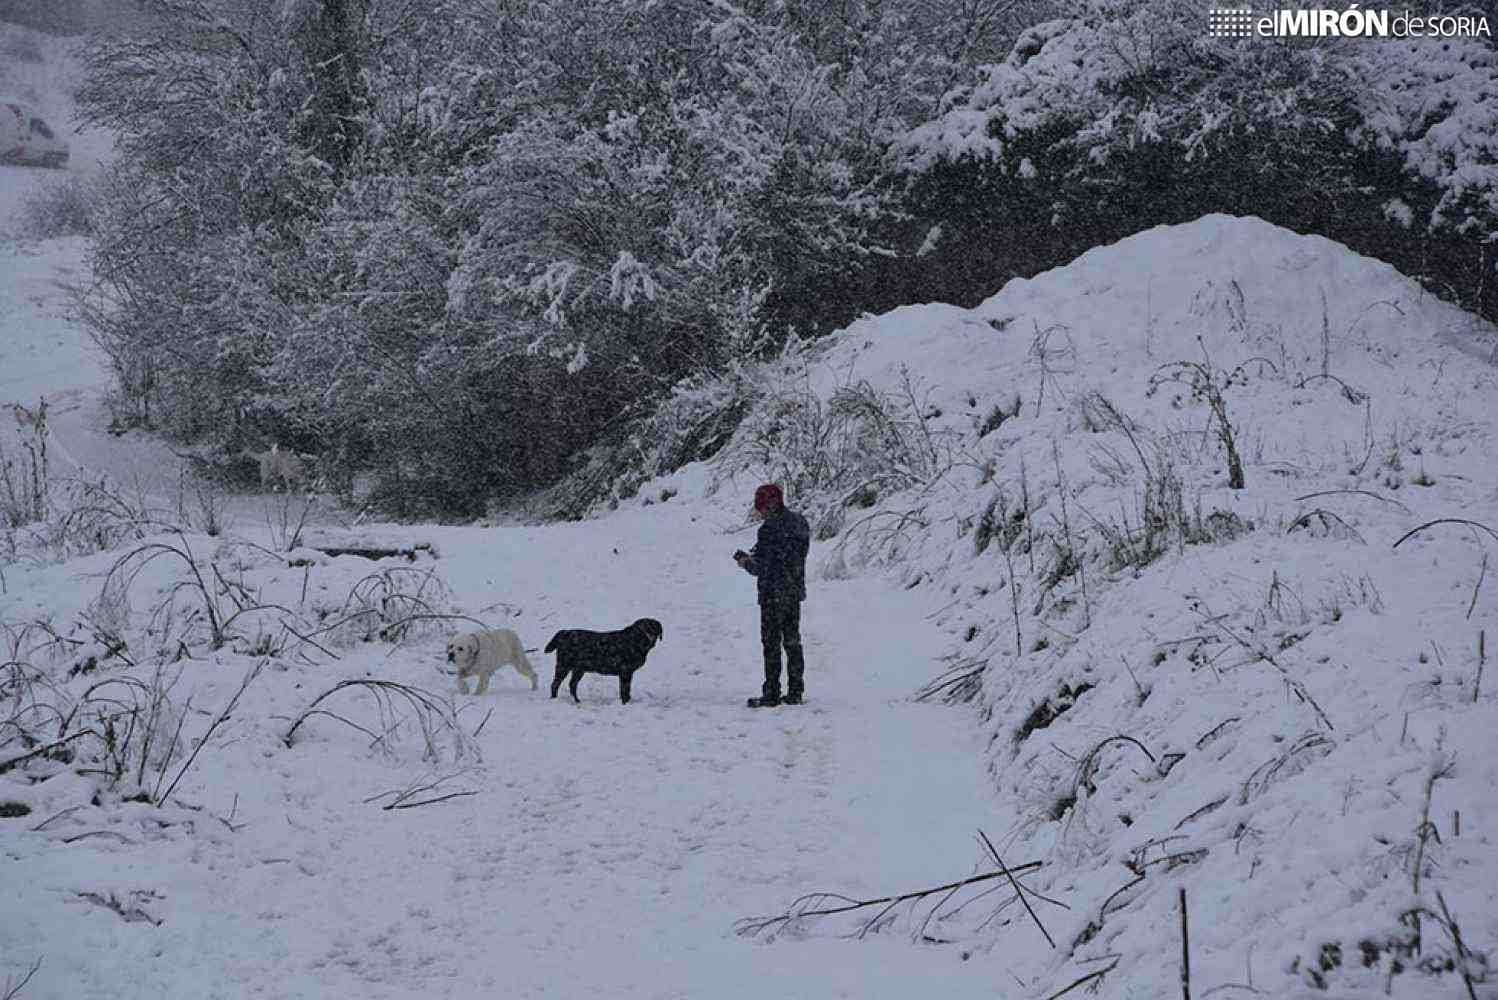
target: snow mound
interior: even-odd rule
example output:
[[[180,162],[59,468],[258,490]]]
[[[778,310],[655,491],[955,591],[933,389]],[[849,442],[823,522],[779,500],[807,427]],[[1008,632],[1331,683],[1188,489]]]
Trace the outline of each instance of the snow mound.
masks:
[[[880,426],[904,431],[863,437],[888,471],[923,453],[942,460],[907,472],[898,490],[835,487],[791,502],[824,511],[820,568],[832,578],[879,566],[940,603],[947,670],[921,693],[976,705],[1006,831],[997,845],[1010,863],[1046,862],[1027,885],[1068,908],[1034,902],[1057,946],[1053,952],[1022,908],[968,932],[986,938],[1035,997],[1101,970],[1106,995],[1175,995],[1180,890],[1188,896],[1195,989],[1240,982],[1265,991],[1375,989],[1411,999],[1461,991],[1463,974],[1482,981],[1498,943],[1498,867],[1491,838],[1498,816],[1495,683],[1480,684],[1482,627],[1498,620],[1498,587],[1484,580],[1498,531],[1498,374],[1493,327],[1430,295],[1397,271],[1320,237],[1298,235],[1255,219],[1214,216],[1141,233],[1030,279],[1016,279],[976,308],[916,305],[854,322],[805,368],[806,391],[820,401],[755,413],[718,462],[745,475],[796,479],[801,471],[763,453],[768,426],[786,441],[853,391],[886,401]],[[1229,435],[1245,483],[1230,489]]]

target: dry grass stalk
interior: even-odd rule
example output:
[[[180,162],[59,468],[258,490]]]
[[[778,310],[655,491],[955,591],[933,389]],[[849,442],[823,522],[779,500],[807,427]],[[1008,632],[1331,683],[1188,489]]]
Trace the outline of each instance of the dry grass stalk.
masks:
[[[374,679],[353,679],[340,682],[317,697],[294,721],[281,740],[290,748],[297,731],[306,720],[315,715],[323,715],[334,719],[371,737],[372,746],[383,745],[405,720],[396,710],[401,704],[410,710],[422,737],[425,757],[431,759],[439,756],[436,741],[440,732],[449,732],[454,739],[454,757],[460,757],[474,751],[472,740],[460,727],[449,703],[437,695],[423,689],[390,681]],[[318,706],[335,694],[351,688],[362,688],[373,696],[385,730],[379,734],[353,721]]]
[[[1480,630],[1478,642],[1478,655],[1479,661],[1473,690],[1472,701],[1474,704],[1478,701],[1483,670],[1485,663],[1485,630]]]
[[[1183,1000],[1190,1000],[1191,995],[1190,986],[1190,960],[1188,918],[1186,891],[1184,887],[1180,887],[1178,891],[1181,939],[1181,979]]]
[[[1437,781],[1449,776],[1453,769],[1452,763],[1448,761],[1443,766],[1432,770],[1426,781],[1424,801],[1421,821],[1416,831],[1417,845],[1413,866],[1412,877],[1413,893],[1418,896],[1420,889],[1420,881],[1427,841],[1433,834],[1439,841],[1439,835],[1434,825],[1430,820],[1430,810],[1434,787]]]
[[[1443,926],[1451,937],[1458,956],[1458,965],[1469,1000],[1477,1000],[1474,986],[1474,982],[1468,963],[1469,955],[1461,936],[1460,928],[1452,916],[1441,892],[1437,890],[1436,897],[1441,910]]]
[[[1485,551],[1482,561],[1478,578],[1475,584],[1471,600],[1466,615],[1467,620],[1470,620],[1477,602],[1482,584],[1485,578],[1488,561],[1488,555]]]
[[[1280,673],[1284,682],[1299,699],[1311,707],[1320,721],[1330,730],[1335,728],[1326,714],[1312,696],[1301,681],[1291,676],[1288,670],[1265,648],[1249,643],[1221,621],[1221,616],[1213,615],[1209,608],[1199,602],[1194,602],[1193,607],[1204,621],[1253,655],[1257,659],[1268,663]]]
[[[1128,735],[1118,734],[1103,739],[1093,746],[1080,762],[1074,779],[1072,792],[1074,797],[1078,797],[1079,793],[1084,790],[1090,795],[1097,791],[1093,778],[1097,767],[1100,752],[1109,745],[1116,742],[1132,744],[1145,754],[1152,764],[1158,766],[1157,758],[1138,740]]]
[[[1116,967],[1121,959],[1115,957],[1109,965],[1081,977],[1060,990],[1048,995],[1044,1000],[1055,1000],[1082,986],[1092,984],[1090,988],[1095,992],[1104,977]]]
[[[166,790],[155,802],[158,809],[165,804],[185,774],[190,768],[215,731],[228,720],[248,686],[256,679],[268,661],[261,659],[245,676],[238,689],[199,740],[196,746]],[[183,716],[184,720],[187,714],[184,710]]]
[[[1465,519],[1455,518],[1439,518],[1420,525],[1408,531],[1393,544],[1392,548],[1396,548],[1405,541],[1414,535],[1431,527],[1443,524],[1460,524],[1484,531],[1498,541],[1498,533],[1481,523]]]

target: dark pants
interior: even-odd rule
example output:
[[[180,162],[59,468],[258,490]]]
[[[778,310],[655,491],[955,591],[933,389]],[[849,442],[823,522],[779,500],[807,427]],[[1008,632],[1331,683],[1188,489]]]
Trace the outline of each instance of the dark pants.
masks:
[[[779,699],[781,695],[781,648],[784,646],[787,678],[786,695],[800,697],[804,694],[804,660],[800,629],[800,602],[794,599],[784,600],[771,599],[761,602],[761,635],[764,663],[764,680],[762,696],[768,699]]]

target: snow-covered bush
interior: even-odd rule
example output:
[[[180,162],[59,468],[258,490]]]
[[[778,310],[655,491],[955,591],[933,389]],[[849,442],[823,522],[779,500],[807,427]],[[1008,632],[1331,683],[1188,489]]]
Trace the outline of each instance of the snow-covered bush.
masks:
[[[28,239],[50,239],[72,236],[88,236],[94,233],[94,220],[98,199],[95,183],[89,178],[68,174],[45,182],[23,203],[15,227],[15,235]]]
[[[1498,78],[1498,55],[1491,46],[1475,39],[1407,39],[1380,45],[1374,50],[1360,53],[1355,65],[1363,84],[1364,112],[1380,145],[1390,146],[1402,156],[1408,170],[1433,184],[1440,197],[1425,216],[1411,217],[1407,206],[1397,212],[1397,221],[1406,226],[1421,226],[1489,239],[1498,228]]]
[[[793,372],[781,367],[761,369],[755,399],[726,448],[716,458],[712,488],[718,489],[741,476],[780,484],[806,514],[818,539],[832,538],[842,531],[851,512],[866,511],[888,496],[933,486],[958,460],[958,435],[935,422],[936,413],[919,378],[907,372],[896,389],[882,388],[864,380],[844,382],[825,394],[810,386],[804,366]]]
[[[85,51],[86,78],[78,93],[79,106],[88,120],[115,129],[121,137],[115,167],[101,180],[92,265],[100,283],[85,305],[85,316],[114,368],[123,405],[115,415],[123,422],[159,426],[186,440],[222,434],[237,423],[264,384],[260,370],[271,354],[274,333],[297,304],[296,289],[273,286],[267,266],[297,244],[300,220],[329,199],[331,167],[292,141],[312,94],[288,26],[268,9],[281,6],[266,1],[224,8],[222,18],[207,4],[162,4],[164,20],[151,32],[102,38]]]
[[[121,422],[158,425],[179,436],[316,450],[346,471],[372,472],[391,507],[476,513],[487,499],[557,479],[575,456],[685,377],[719,375],[784,338],[791,323],[810,328],[850,314],[851,302],[821,293],[860,261],[885,253],[873,229],[891,211],[878,166],[888,139],[919,119],[964,56],[936,54],[965,14],[939,17],[921,54],[897,30],[906,15],[871,4],[829,36],[824,15],[774,9],[750,12],[701,0],[614,3],[544,1],[500,8],[443,0],[352,18],[353,4],[165,4],[162,31],[99,43],[80,99],[90,117],[127,137],[99,231],[96,267],[105,280],[88,313],[120,379]],[[332,75],[317,26],[330,17],[356,75]],[[982,39],[997,31],[994,12],[978,4]]]
[[[1477,239],[1498,229],[1498,174],[1491,165],[1498,103],[1498,68],[1492,51],[1478,42],[1430,39],[1385,43],[1343,39],[1306,47],[1208,36],[1205,3],[1164,0],[1105,0],[1077,15],[1036,25],[1022,34],[1004,62],[983,67],[973,85],[953,91],[941,114],[910,132],[897,144],[913,210],[933,234],[924,267],[940,282],[957,259],[970,269],[974,253],[999,275],[1031,274],[1098,244],[1150,226],[1183,222],[1211,212],[1258,216],[1293,228],[1322,232],[1419,275],[1434,289],[1485,309],[1495,308],[1483,271],[1492,268]],[[989,291],[962,287],[960,271],[951,300]]]

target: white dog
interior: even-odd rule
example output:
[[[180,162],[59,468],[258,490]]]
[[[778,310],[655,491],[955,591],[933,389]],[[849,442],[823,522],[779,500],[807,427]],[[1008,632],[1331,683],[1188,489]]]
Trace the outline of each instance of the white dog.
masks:
[[[537,676],[516,633],[508,629],[460,633],[451,637],[447,644],[447,660],[456,666],[458,687],[461,693],[468,694],[466,677],[478,676],[476,694],[481,695],[485,693],[492,675],[504,665],[511,665],[523,676],[530,680],[532,691],[537,688]]]
[[[303,486],[308,478],[306,461],[294,451],[280,451],[278,444],[273,444],[269,451],[258,453],[252,453],[259,463],[259,471],[262,488],[270,489],[280,486],[288,489]]]

